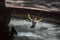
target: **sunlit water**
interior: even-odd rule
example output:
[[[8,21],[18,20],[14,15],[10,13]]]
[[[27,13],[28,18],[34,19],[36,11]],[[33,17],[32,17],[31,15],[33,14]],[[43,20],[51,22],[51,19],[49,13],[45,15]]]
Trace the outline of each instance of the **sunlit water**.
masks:
[[[16,19],[12,19],[10,22],[9,26],[12,27],[13,26],[16,30],[18,34],[16,36],[15,40],[20,40],[21,36],[23,38],[27,37],[28,39],[21,39],[24,40],[29,40],[30,39],[31,40],[35,39],[33,40],[41,40],[39,39],[48,40],[57,40],[59,39],[55,36],[59,35],[57,34],[60,33],[60,30],[56,31],[56,29],[60,29],[60,26],[52,23],[48,23],[44,21],[45,22],[40,22],[36,23],[35,28],[30,28],[32,24],[31,21],[23,20]]]

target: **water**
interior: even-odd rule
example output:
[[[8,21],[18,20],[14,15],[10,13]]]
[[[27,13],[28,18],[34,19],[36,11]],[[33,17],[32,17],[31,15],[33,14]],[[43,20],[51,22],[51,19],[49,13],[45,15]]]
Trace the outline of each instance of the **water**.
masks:
[[[56,37],[60,32],[60,30],[57,29],[60,29],[60,26],[56,24],[50,23],[43,21],[45,22],[38,22],[35,26],[35,28],[30,28],[32,24],[31,21],[24,20],[18,19],[13,19],[15,18],[11,19],[9,26],[12,27],[13,26],[16,30],[18,34],[16,35],[15,36],[15,40],[21,40],[19,39],[24,40],[60,40]]]

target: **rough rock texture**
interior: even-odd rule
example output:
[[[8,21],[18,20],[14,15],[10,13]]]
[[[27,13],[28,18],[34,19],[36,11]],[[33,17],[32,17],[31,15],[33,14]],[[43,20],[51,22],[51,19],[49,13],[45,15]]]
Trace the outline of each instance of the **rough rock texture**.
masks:
[[[5,0],[0,0],[0,40],[10,40],[9,37],[10,39],[9,34],[9,29],[8,25],[10,20],[10,14],[9,9],[5,7]]]

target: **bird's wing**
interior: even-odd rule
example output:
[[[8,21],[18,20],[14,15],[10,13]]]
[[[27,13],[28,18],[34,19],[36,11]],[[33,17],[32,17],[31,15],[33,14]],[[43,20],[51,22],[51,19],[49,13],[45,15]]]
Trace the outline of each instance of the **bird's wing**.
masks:
[[[39,21],[43,21],[43,18],[38,19],[40,20],[36,20],[39,22]]]
[[[29,13],[28,12],[28,17],[31,21],[32,19]]]

